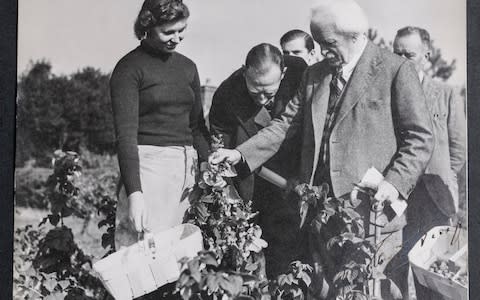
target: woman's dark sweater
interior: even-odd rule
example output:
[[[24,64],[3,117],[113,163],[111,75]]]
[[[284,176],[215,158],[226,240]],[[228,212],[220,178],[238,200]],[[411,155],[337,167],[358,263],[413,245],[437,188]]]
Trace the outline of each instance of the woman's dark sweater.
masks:
[[[208,149],[208,131],[205,125],[201,101],[199,77],[196,66],[190,59],[176,52],[170,54],[162,53],[143,42],[140,46],[129,53],[118,62],[112,74],[110,81],[111,96],[117,140],[117,150],[122,180],[128,195],[136,191],[141,191],[138,150],[137,145],[173,146],[182,146],[193,145],[202,157],[206,157]]]

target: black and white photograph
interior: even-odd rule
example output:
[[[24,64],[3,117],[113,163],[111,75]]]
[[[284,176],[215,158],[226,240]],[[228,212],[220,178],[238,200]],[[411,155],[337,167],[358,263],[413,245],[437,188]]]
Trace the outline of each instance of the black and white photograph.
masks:
[[[18,4],[14,196],[13,261],[12,300],[150,300],[165,299],[222,300],[235,299],[270,300],[473,300],[469,292],[467,93],[467,2],[460,0],[298,0],[19,0]]]

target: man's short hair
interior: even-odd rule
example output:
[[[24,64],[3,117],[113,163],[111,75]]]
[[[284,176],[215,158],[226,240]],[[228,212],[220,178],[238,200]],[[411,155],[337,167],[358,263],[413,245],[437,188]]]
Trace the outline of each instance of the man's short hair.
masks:
[[[306,49],[310,52],[314,49],[314,43],[313,39],[310,34],[304,31],[298,29],[294,29],[289,31],[282,36],[280,40],[280,45],[283,45],[293,40],[299,39],[303,39],[304,40]]]
[[[345,35],[350,34],[359,35],[367,33],[369,26],[368,19],[363,9],[359,6],[357,2],[353,0],[315,0],[311,10],[311,25],[318,27],[325,26],[332,26],[337,32]]]
[[[280,70],[284,69],[285,65],[282,53],[278,48],[270,44],[266,43],[262,43],[255,46],[248,52],[245,63],[245,67],[254,69],[258,73],[262,74],[268,70],[272,63],[279,66]]]
[[[402,28],[397,31],[396,37],[402,37],[414,34],[418,34],[423,44],[429,49],[431,48],[431,42],[430,35],[428,31],[422,28],[414,26],[407,26]]]

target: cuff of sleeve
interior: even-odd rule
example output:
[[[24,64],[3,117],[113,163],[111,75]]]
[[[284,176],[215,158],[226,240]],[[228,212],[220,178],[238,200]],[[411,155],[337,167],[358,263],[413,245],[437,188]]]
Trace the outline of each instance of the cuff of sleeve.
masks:
[[[389,172],[385,177],[385,180],[394,186],[397,190],[399,192],[399,196],[404,199],[408,199],[408,198],[410,194],[413,190],[415,186],[415,184],[406,183],[398,173]]]

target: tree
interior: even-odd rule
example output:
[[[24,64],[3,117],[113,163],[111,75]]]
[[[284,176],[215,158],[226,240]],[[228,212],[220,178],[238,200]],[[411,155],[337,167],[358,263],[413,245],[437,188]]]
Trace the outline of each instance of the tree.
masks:
[[[47,156],[55,149],[74,150],[78,151],[81,145],[94,152],[112,152],[114,143],[113,121],[108,90],[109,75],[91,67],[87,67],[68,76],[51,74],[51,63],[44,61],[38,61],[33,63],[30,69],[20,76],[18,86],[17,111],[17,166],[30,158],[36,159],[41,164],[45,164]]]

